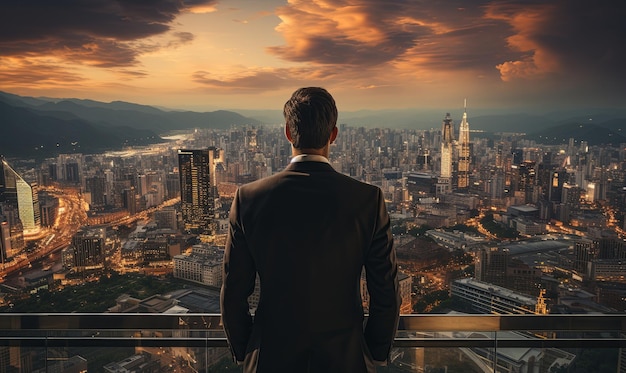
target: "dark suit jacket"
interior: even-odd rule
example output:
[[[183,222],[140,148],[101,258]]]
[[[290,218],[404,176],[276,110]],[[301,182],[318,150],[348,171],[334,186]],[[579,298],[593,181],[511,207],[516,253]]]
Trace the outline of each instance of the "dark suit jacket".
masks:
[[[237,361],[244,361],[244,372],[342,372],[375,372],[373,361],[387,361],[398,321],[400,301],[398,290],[397,268],[388,215],[380,189],[338,173],[329,164],[321,162],[299,162],[290,164],[285,170],[275,175],[240,187],[231,207],[230,228],[224,259],[224,279],[221,297],[222,319],[232,353]],[[364,266],[370,298],[370,314],[365,327],[360,292],[360,278]],[[250,316],[247,298],[253,291],[257,272],[261,285],[260,301],[254,317]]]

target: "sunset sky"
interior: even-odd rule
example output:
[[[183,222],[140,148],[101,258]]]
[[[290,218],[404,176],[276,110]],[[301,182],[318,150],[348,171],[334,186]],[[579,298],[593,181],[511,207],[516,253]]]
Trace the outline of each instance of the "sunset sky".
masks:
[[[459,107],[467,97],[469,106],[484,108],[521,108],[540,109],[582,107],[624,107],[626,102],[626,2],[622,0],[461,1],[337,0],[149,0],[1,0],[0,5],[0,90],[26,96],[73,97],[107,101],[120,100],[144,104],[198,110],[233,109],[280,109],[293,90],[301,86],[324,86],[334,94],[340,110]]]

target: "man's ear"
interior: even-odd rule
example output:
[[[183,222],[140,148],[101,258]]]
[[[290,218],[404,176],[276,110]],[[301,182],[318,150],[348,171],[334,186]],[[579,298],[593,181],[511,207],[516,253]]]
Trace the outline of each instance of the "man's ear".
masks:
[[[293,142],[292,137],[290,132],[289,127],[286,123],[285,126],[285,135],[288,141],[293,144]]]
[[[332,131],[331,133],[330,140],[331,145],[335,140],[338,134],[338,128],[335,126]]]

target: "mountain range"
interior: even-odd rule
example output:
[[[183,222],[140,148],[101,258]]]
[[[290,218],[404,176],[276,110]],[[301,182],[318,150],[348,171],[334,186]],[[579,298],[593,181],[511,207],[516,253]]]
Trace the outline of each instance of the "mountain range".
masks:
[[[165,141],[159,136],[171,131],[198,128],[209,128],[222,129],[237,125],[260,125],[259,121],[233,112],[221,110],[212,112],[168,111],[149,106],[117,101],[109,103],[78,99],[55,99],[24,97],[0,92],[0,154],[8,157],[41,158],[52,156],[61,153],[71,153],[75,152],[92,153],[110,149],[117,149],[133,145],[145,145]]]
[[[283,122],[282,112],[278,110],[249,110],[200,112],[172,110],[119,101],[107,103],[83,99],[35,98],[0,92],[0,155],[19,158],[45,158],[61,153],[83,152],[92,153],[134,145],[145,145],[165,141],[160,136],[172,131],[199,128],[225,129],[243,125],[275,125]],[[518,113],[501,110],[484,110],[469,114],[470,129],[476,131],[472,136],[492,136],[499,132],[510,132],[525,133],[527,138],[545,144],[556,144],[567,143],[570,138],[593,145],[626,143],[626,109],[590,109],[560,110],[546,113]],[[351,112],[340,111],[339,122],[355,127],[384,128],[440,129],[445,112],[438,110],[407,109],[403,110],[366,110]],[[458,128],[461,114],[457,113],[452,116]]]

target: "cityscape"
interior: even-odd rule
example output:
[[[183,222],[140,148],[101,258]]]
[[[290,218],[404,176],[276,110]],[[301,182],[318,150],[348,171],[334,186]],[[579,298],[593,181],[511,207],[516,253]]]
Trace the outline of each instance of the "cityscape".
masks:
[[[467,103],[459,119],[444,112],[440,128],[425,130],[360,127],[339,123],[339,136],[331,148],[330,161],[337,171],[382,188],[392,223],[394,246],[399,260],[402,313],[565,314],[600,314],[623,313],[626,309],[626,251],[624,238],[626,148],[607,145],[593,145],[571,138],[562,144],[548,145],[527,139],[524,133],[473,133]],[[93,154],[67,153],[39,161],[2,158],[0,189],[2,278],[0,308],[4,312],[76,312],[219,313],[219,290],[222,279],[222,262],[230,205],[238,186],[282,170],[290,162],[291,150],[282,126],[242,125],[224,129],[197,129],[164,136],[165,142]],[[152,358],[154,351],[144,349],[133,354],[132,363],[109,361],[97,370],[116,373],[124,364],[145,364],[144,371],[174,371],[189,363],[170,350],[169,360]],[[552,367],[566,369],[576,362],[576,353],[556,349],[535,358]],[[106,297],[95,292],[76,303],[66,290],[84,287],[112,286]],[[210,359],[194,357],[197,367],[223,364],[229,352],[217,349]],[[137,281],[143,277],[149,286],[131,294],[133,288],[114,281]],[[397,366],[416,364],[409,355],[395,354]],[[65,360],[87,367],[90,362],[78,354]],[[360,292],[367,312],[368,295],[363,277]],[[249,300],[253,312],[259,296],[259,287]],[[0,356],[9,365],[15,350]],[[617,351],[609,364],[618,367]],[[32,366],[37,367],[35,354],[29,354]],[[515,364],[529,363],[522,357]]]
[[[0,373],[224,373],[244,370],[233,363],[222,326],[220,300],[229,211],[238,187],[284,170],[292,156],[280,108],[298,87],[325,87],[333,96],[338,108],[338,138],[330,147],[330,162],[336,171],[381,189],[386,202],[399,269],[401,316],[387,366],[377,372],[462,373],[626,373],[626,90],[624,4],[613,1],[506,0],[448,1],[294,0],[0,1],[0,185]],[[367,315],[370,300],[364,275],[354,289]],[[254,314],[262,292],[258,283],[248,301]]]

